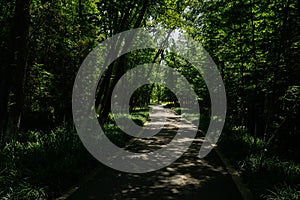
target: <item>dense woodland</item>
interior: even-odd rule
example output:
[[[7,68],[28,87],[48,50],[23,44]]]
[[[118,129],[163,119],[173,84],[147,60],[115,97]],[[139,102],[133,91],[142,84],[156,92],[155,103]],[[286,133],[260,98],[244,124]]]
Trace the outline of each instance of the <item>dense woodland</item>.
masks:
[[[258,199],[298,199],[300,188],[300,131],[299,123],[300,115],[300,69],[299,65],[300,51],[300,0],[203,0],[152,0],[129,1],[105,0],[15,0],[11,1],[0,0],[0,59],[0,197],[6,199],[23,198],[27,199],[50,198],[58,196],[75,181],[79,181],[74,177],[84,174],[81,170],[88,161],[90,169],[97,165],[84,149],[76,134],[72,122],[72,89],[77,72],[84,59],[96,45],[117,33],[139,27],[158,26],[174,30],[179,28],[202,45],[214,60],[222,76],[225,85],[227,97],[227,117],[219,146],[228,156],[234,165],[243,175],[245,181]],[[210,99],[206,86],[201,77],[183,58],[159,49],[150,49],[126,54],[113,63],[99,82],[95,103],[100,123],[111,130],[110,98],[113,89],[119,78],[133,66],[145,63],[165,61],[168,65],[182,73],[191,84],[199,97],[199,104],[203,108],[201,129],[205,130],[209,116]],[[148,85],[138,89],[132,98],[131,105],[132,109],[146,106],[151,103],[176,101],[168,89],[155,85]],[[126,142],[124,136],[113,135],[117,141]],[[61,181],[61,176],[68,177]]]

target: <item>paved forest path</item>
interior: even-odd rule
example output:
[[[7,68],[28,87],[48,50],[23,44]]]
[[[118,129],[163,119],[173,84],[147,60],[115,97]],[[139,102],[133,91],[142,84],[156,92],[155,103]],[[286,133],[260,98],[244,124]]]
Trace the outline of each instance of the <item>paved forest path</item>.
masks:
[[[119,171],[105,167],[96,174],[69,197],[70,200],[93,199],[97,199],[101,200],[108,199],[175,199],[184,199],[225,200],[238,200],[243,198],[240,193],[219,157],[214,150],[207,155],[203,160],[197,157],[203,138],[199,135],[194,140],[188,151],[184,153],[184,155],[169,166],[157,171],[140,174],[132,174]],[[162,118],[161,114],[168,119],[160,133],[149,139],[138,139],[127,147],[128,150],[133,150],[136,152],[145,152],[161,148],[163,144],[170,142],[176,133],[181,118],[171,110],[159,105],[152,107],[154,113],[150,116],[157,119]],[[151,121],[146,126],[156,126]],[[192,125],[187,123],[187,127],[191,128]]]

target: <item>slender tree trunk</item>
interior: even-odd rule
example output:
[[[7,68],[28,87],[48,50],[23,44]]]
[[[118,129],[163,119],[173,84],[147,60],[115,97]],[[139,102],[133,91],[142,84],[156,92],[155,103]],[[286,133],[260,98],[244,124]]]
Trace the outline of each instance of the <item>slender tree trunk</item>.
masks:
[[[253,74],[253,83],[255,86],[253,93],[253,98],[251,98],[252,103],[251,101],[250,104],[251,104],[250,109],[250,124],[249,131],[254,134],[255,138],[257,135],[257,121],[259,113],[258,113],[257,109],[258,87],[257,89],[258,83],[257,77],[258,75],[257,70],[257,66],[256,62],[257,58],[256,53],[255,31],[254,16],[254,0],[252,0],[250,1],[251,23],[251,29],[252,47],[253,65],[254,69]]]
[[[7,123],[8,105],[9,96],[10,86],[10,82],[9,82],[11,74],[9,71],[7,57],[9,56],[5,56],[3,59],[3,65],[1,65],[0,74],[0,135],[0,148],[4,143],[6,141],[4,141],[6,130]],[[6,54],[1,54],[3,55],[7,54],[5,53]]]
[[[8,120],[8,135],[6,135],[7,140],[10,140],[16,138],[16,134],[20,127],[21,116],[24,104],[24,92],[25,80],[27,65],[28,38],[29,34],[30,12],[30,0],[17,0],[16,5],[14,18],[12,24],[11,34],[11,38],[9,46],[10,50],[10,63],[9,67],[11,72],[11,92],[13,95],[11,101],[12,107],[11,105]]]
[[[118,80],[123,74],[125,71],[124,66],[125,58],[123,55],[121,58],[120,56],[118,63],[117,63],[112,66],[115,69],[109,69],[105,75],[105,77],[102,82],[100,86],[100,91],[98,95],[102,95],[100,97],[99,104],[97,109],[97,113],[100,115],[102,123],[103,122],[107,120],[110,109],[111,109],[110,100],[113,89],[116,84]],[[143,20],[147,10],[149,1],[145,0],[142,7],[137,19],[134,24],[133,28],[137,28],[141,26]],[[131,41],[127,41],[128,44],[125,44],[124,47],[126,48],[131,45],[130,44]],[[126,19],[122,19],[122,21],[125,20]]]
[[[272,91],[267,93],[268,97],[266,119],[264,130],[264,138],[266,138],[266,136],[269,131],[269,127],[272,120],[271,119],[274,113],[277,113],[280,108],[279,107],[277,103],[278,102],[276,98],[279,94],[277,92],[278,86],[279,88],[278,80],[280,76],[285,78],[280,71],[281,65],[287,65],[286,61],[283,59],[286,49],[288,49],[286,45],[288,38],[288,19],[290,10],[289,6],[291,1],[287,0],[282,6],[283,18],[281,21],[281,23],[278,42],[276,46],[277,55],[276,59],[274,63],[275,68],[274,71],[274,76],[272,86]],[[276,139],[276,135],[272,136],[276,133],[272,132],[272,134],[273,135],[269,137],[272,138]]]
[[[4,143],[4,139],[6,131],[7,123],[8,110],[9,96],[11,81],[11,74],[12,76],[10,65],[9,67],[10,61],[9,59],[10,51],[9,45],[10,41],[10,37],[8,36],[9,37],[4,37],[0,39],[1,44],[2,43],[0,51],[0,55],[2,55],[2,57],[0,57],[0,148]],[[8,8],[7,13],[0,13],[7,16],[12,16],[14,15],[15,7],[15,2],[9,2],[7,8]],[[2,28],[4,28],[6,24],[11,25],[12,23],[13,17],[9,17],[9,18],[0,23]]]

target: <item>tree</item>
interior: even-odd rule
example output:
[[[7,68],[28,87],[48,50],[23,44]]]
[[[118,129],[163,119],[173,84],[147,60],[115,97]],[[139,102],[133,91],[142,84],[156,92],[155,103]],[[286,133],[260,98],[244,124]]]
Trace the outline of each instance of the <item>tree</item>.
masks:
[[[8,140],[15,138],[18,130],[20,127],[21,116],[23,108],[24,102],[24,94],[25,76],[27,68],[28,37],[29,33],[30,7],[30,0],[17,0],[15,6],[14,16],[12,20],[10,32],[10,37],[8,43],[8,62],[2,68],[1,72],[2,78],[1,91],[3,91],[1,98],[2,99],[0,112],[1,111],[0,123],[2,139],[2,143]],[[12,93],[10,103],[11,105],[8,109],[9,98],[10,93]],[[6,119],[8,124],[6,126]],[[7,113],[9,108],[9,114]]]

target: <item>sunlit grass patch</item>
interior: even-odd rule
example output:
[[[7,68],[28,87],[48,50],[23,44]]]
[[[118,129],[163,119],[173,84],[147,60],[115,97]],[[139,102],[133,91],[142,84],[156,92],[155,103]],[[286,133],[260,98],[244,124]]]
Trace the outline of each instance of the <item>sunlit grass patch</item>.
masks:
[[[111,120],[104,124],[102,127],[106,135],[113,143],[122,148],[126,145],[129,140],[133,138],[133,137],[123,132],[116,124],[114,120],[114,117],[123,118],[128,119],[134,121],[137,125],[142,126],[145,124],[149,117],[149,107],[135,107],[134,109],[130,111],[130,114],[123,114],[125,113],[119,114],[113,114],[115,115],[110,114],[110,116]]]

